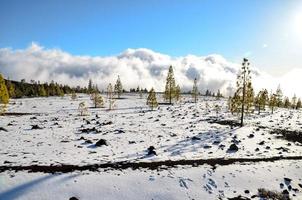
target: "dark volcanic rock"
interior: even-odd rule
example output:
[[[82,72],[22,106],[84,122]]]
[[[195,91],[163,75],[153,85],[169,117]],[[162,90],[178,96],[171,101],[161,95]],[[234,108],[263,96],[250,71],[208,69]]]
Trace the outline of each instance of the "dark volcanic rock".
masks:
[[[147,152],[147,155],[157,155],[155,151],[155,147],[154,146],[150,146],[147,150],[148,154]]]
[[[101,126],[110,125],[114,123],[111,121],[106,121],[108,122],[104,122],[99,125]]]
[[[249,194],[251,192],[249,190],[245,190],[244,193]]]
[[[115,132],[115,134],[118,134],[125,133],[125,131],[120,129],[116,129]]]
[[[287,185],[288,182],[288,184],[293,180],[291,179],[286,177],[285,176],[284,181]]]
[[[76,197],[72,197],[70,198],[68,199],[70,200],[80,200]]]
[[[104,139],[100,139],[100,140],[96,142],[95,146],[99,147],[104,145],[108,146],[107,141]]]
[[[236,144],[231,144],[228,150],[228,151],[233,152],[237,152],[239,148],[238,148]]]
[[[98,133],[98,130],[94,127],[92,128],[84,128],[79,130],[80,132],[85,133],[95,132]]]
[[[0,127],[0,131],[3,131],[8,132],[8,130],[2,127]]]
[[[196,140],[200,140],[202,139],[196,136],[193,136],[191,139],[191,140],[196,141]]]
[[[43,128],[37,125],[32,125],[32,128],[30,129],[34,130],[38,129],[42,129]]]

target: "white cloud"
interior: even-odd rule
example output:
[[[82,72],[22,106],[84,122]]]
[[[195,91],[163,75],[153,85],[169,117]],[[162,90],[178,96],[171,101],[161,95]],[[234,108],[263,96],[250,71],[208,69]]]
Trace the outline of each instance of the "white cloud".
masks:
[[[263,48],[267,48],[269,46],[267,44],[263,44],[262,47]]]
[[[79,85],[86,86],[90,77],[101,89],[105,89],[109,82],[114,83],[118,75],[120,75],[123,85],[127,89],[139,86],[149,89],[153,87],[158,91],[164,90],[166,76],[168,68],[171,64],[174,68],[175,78],[183,90],[191,90],[194,77],[198,78],[199,89],[204,92],[207,89],[214,91],[220,90],[225,93],[229,85],[235,85],[237,73],[240,68],[240,64],[234,63],[228,61],[220,55],[215,54],[201,57],[193,55],[188,55],[184,57],[173,57],[155,52],[151,50],[142,48],[138,49],[128,49],[117,56],[100,57],[82,56],[78,56],[72,55],[59,49],[47,49],[33,42],[28,48],[24,49],[14,50],[7,48],[0,49],[0,72],[11,79],[18,80],[24,78],[28,81],[32,79],[44,82],[53,80],[60,83],[75,86]],[[256,89],[264,87],[275,89],[280,81],[282,87],[282,82],[288,84],[284,87],[289,93],[293,93],[293,85],[300,85],[294,81],[300,81],[296,75],[296,73],[288,74],[279,80],[273,78],[269,75],[253,67],[252,72]]]

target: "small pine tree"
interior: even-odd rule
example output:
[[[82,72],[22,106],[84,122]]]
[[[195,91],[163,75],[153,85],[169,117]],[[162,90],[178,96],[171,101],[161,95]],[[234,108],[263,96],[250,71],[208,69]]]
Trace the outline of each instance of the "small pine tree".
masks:
[[[122,84],[120,80],[120,79],[119,75],[118,78],[114,87],[114,91],[117,95],[117,96],[119,99],[121,95],[123,91],[123,89]]]
[[[71,100],[73,100],[73,101],[77,99],[77,95],[76,95],[75,91],[72,91],[71,96]]]
[[[142,87],[139,91],[139,96],[141,100],[143,97],[143,92]]]
[[[194,100],[194,103],[197,103],[198,95],[198,93],[197,80],[195,77],[193,87],[191,92],[193,100]]]
[[[258,95],[255,98],[255,104],[258,109],[258,114],[260,114],[261,110],[265,110],[265,106],[268,100],[268,93],[266,89],[259,91]]]
[[[16,97],[15,90],[15,86],[11,81],[7,81],[6,88],[7,86],[8,93],[10,98],[12,98]]]
[[[172,66],[170,66],[168,72],[168,74],[166,80],[166,84],[164,94],[164,98],[167,102],[168,100],[171,105],[172,103],[172,101],[175,97],[175,93],[176,85],[175,81],[174,74]]]
[[[39,96],[43,97],[47,96],[47,94],[43,84],[41,85],[39,85],[38,88],[38,92]]]
[[[181,96],[181,90],[179,85],[177,85],[175,89],[175,98],[177,102],[180,100]]]
[[[152,110],[157,107],[158,107],[157,99],[156,98],[156,94],[153,88],[152,88],[149,93],[148,97],[147,98],[147,104],[151,109]]]
[[[5,81],[2,75],[0,73],[0,114],[5,112],[7,104],[9,103],[9,94],[6,86]]]
[[[222,95],[219,89],[218,89],[216,97],[216,100],[219,100],[222,96]]]
[[[299,98],[297,102],[296,109],[300,109],[302,105],[301,104],[301,99]]]
[[[253,96],[254,98],[254,94],[251,81],[250,69],[249,68],[250,63],[249,63],[248,59],[244,58],[243,61],[241,71],[237,78],[237,83],[236,81],[237,89],[235,93],[239,98],[241,100],[237,101],[237,98],[235,102],[239,104],[234,107],[239,107],[241,108],[240,113],[241,111],[241,126],[243,126],[244,115],[245,113],[249,113],[254,101]]]
[[[102,97],[99,92],[98,93],[96,89],[91,95],[91,99],[93,102],[94,108],[99,108],[104,106],[104,102]]]
[[[220,106],[216,104],[214,107],[216,114],[216,118],[218,118],[218,116],[221,110],[221,106]]]
[[[240,106],[241,102],[240,95],[239,96],[238,91],[235,92],[233,97],[231,97],[230,110],[231,114],[233,115],[235,113],[239,114],[240,112],[240,108],[241,110]]]
[[[278,107],[282,107],[282,103],[284,103],[282,101],[283,95],[280,85],[281,84],[279,84],[275,94],[276,94],[276,106]]]
[[[88,108],[85,103],[86,102],[80,102],[79,105],[78,110],[80,114],[80,116],[83,116],[88,115]]]
[[[89,79],[88,88],[87,87],[88,91],[87,91],[90,95],[92,93],[93,89],[93,84],[91,79]]]
[[[283,104],[284,108],[290,108],[291,106],[291,105],[290,101],[288,97],[285,97],[284,99],[284,103]]]
[[[107,97],[109,105],[109,110],[112,110],[114,106],[115,100],[114,95],[113,88],[111,83],[110,82],[107,88]]]
[[[272,115],[274,111],[275,106],[276,108],[277,103],[277,99],[275,94],[271,93],[270,95],[269,102],[269,106],[271,110]]]
[[[297,98],[295,94],[292,98],[291,104],[293,109],[297,108],[296,107],[297,102]]]

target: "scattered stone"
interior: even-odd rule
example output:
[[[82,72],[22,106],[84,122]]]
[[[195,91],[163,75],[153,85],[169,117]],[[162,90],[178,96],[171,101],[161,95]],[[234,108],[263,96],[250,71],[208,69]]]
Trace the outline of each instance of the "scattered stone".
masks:
[[[265,141],[262,141],[257,144],[261,145],[264,145]]]
[[[32,128],[30,129],[34,130],[38,129],[42,129],[43,128],[37,125],[32,125]]]
[[[72,197],[70,198],[68,199],[70,200],[80,200],[76,197]]]
[[[115,134],[118,134],[125,133],[125,131],[120,129],[116,129],[115,132]]]
[[[135,144],[137,142],[133,141],[128,141],[129,144]]]
[[[292,179],[285,177],[284,180],[285,183],[289,183],[293,180]]]
[[[150,146],[147,150],[148,154],[147,152],[147,155],[157,155],[155,151],[155,147],[154,146]]]
[[[251,134],[247,137],[249,138],[253,138],[254,136],[254,134]]]
[[[220,142],[221,141],[215,140],[213,143],[213,145],[218,145]]]
[[[229,151],[233,152],[237,152],[239,148],[238,147],[236,144],[231,144],[228,150]]]
[[[257,153],[259,150],[258,146],[255,150]]]
[[[245,190],[244,192],[245,194],[249,194],[251,192],[249,190]]]
[[[292,190],[292,186],[290,185],[289,184],[287,188],[289,189],[287,190]]]
[[[93,142],[92,141],[87,139],[86,141],[85,139],[85,143],[88,144],[92,144]]]
[[[98,133],[99,131],[94,127],[92,128],[83,128],[79,130],[80,132],[85,133],[95,132]]]
[[[234,197],[230,198],[226,198],[229,200],[250,200],[250,198],[239,195],[239,196]],[[232,192],[235,193],[237,192]]]
[[[107,141],[104,139],[100,139],[100,140],[96,142],[95,146],[99,147],[104,145],[108,146]]]
[[[282,194],[287,195],[289,195],[289,193],[287,189],[286,189],[284,190],[283,190]]]
[[[191,140],[196,141],[196,140],[200,140],[202,139],[196,136],[193,136],[191,139]]]
[[[8,132],[8,130],[2,127],[0,127],[0,131],[3,131]]]
[[[100,123],[100,126],[110,125],[114,123],[112,121],[108,121],[106,122]]]

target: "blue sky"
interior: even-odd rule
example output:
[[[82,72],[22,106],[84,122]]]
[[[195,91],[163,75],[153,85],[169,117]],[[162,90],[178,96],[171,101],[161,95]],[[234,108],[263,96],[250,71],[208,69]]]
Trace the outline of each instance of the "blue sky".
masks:
[[[244,56],[248,56],[260,68],[277,75],[293,68],[301,67],[300,62],[297,57],[302,57],[302,30],[300,35],[299,20],[293,24],[295,13],[302,13],[302,1],[284,0],[210,0],[206,1],[182,0],[165,1],[155,0],[141,1],[136,0],[122,1],[113,0],[103,1],[86,0],[81,1],[71,0],[53,0],[49,1],[33,0],[22,1],[10,0],[0,0],[0,48],[7,47],[16,48],[26,48],[33,40],[48,48],[60,48],[72,54],[81,55],[96,55],[105,56],[118,54],[128,48],[147,48],[173,56],[183,56],[188,54],[203,55],[215,53],[220,54],[233,61],[239,61]]]

